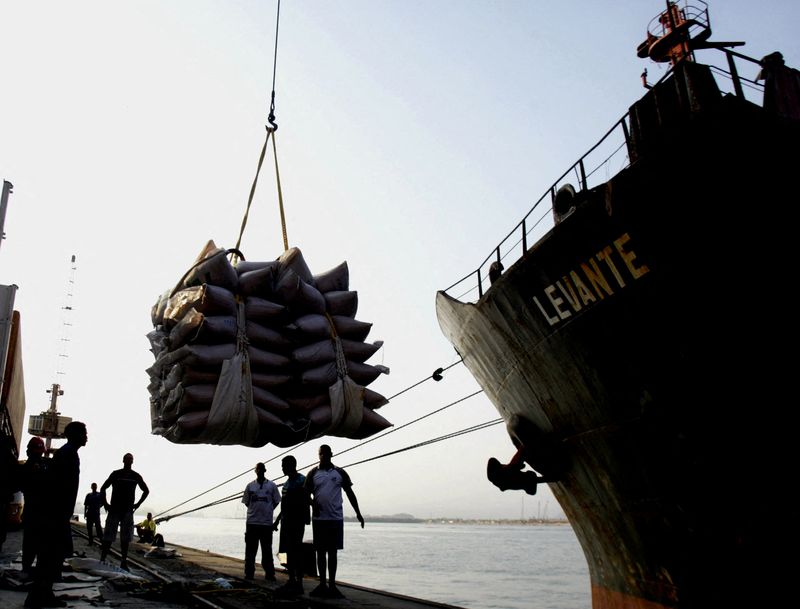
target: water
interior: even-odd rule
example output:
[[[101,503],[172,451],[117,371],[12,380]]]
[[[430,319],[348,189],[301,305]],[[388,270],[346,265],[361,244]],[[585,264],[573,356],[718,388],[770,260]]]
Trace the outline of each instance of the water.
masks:
[[[363,531],[356,523],[345,523],[345,548],[340,554],[337,580],[474,609],[591,609],[588,571],[584,557],[574,533],[568,525],[488,525],[368,523]],[[238,558],[244,558],[244,521],[235,519],[183,517],[159,525],[159,530],[168,542],[184,545]],[[305,538],[310,541],[310,526]],[[273,549],[277,551],[277,534]]]

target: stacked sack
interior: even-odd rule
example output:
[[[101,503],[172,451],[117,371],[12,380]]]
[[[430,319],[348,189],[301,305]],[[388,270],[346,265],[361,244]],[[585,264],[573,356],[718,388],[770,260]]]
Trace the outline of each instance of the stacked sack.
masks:
[[[242,260],[234,267],[229,260],[230,251],[218,247],[211,240],[175,288],[160,297],[151,312],[154,329],[148,336],[156,361],[149,369],[152,431],[176,443],[238,444],[257,447],[269,443],[284,447],[327,434],[362,439],[389,427],[390,423],[374,410],[388,402],[384,397],[366,387],[389,368],[365,363],[383,344],[365,342],[372,325],[355,319],[358,303],[357,292],[349,290],[349,272],[346,262],[320,275],[313,275],[296,247],[288,250],[274,262],[251,262]]]

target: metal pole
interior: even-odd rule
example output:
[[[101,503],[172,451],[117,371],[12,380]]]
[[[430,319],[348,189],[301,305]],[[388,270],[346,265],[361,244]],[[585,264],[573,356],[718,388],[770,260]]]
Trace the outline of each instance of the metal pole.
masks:
[[[0,246],[5,236],[4,229],[4,225],[8,201],[9,195],[13,190],[13,184],[5,180],[3,180],[2,194],[0,197]]]
[[[45,422],[44,427],[46,431],[46,449],[49,454],[51,447],[52,438],[57,435],[58,427],[58,420],[57,401],[58,397],[64,393],[59,384],[54,383],[51,389],[46,391],[51,394],[50,406],[48,410],[45,414]]]

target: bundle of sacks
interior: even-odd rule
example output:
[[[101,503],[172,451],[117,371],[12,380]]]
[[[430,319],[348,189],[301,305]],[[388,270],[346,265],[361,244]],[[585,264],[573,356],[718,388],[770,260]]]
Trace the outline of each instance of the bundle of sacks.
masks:
[[[324,273],[313,276],[298,248],[291,248],[275,261],[252,262],[241,259],[235,266],[229,261],[229,252],[210,241],[175,288],[160,297],[151,311],[154,330],[147,335],[156,361],[149,369],[152,431],[176,443],[236,444],[261,447],[268,442],[284,448],[325,434],[362,439],[389,427],[390,423],[374,410],[388,402],[383,396],[365,387],[389,369],[365,363],[383,344],[365,342],[372,324],[356,320],[357,292],[349,290],[349,274],[346,262]]]

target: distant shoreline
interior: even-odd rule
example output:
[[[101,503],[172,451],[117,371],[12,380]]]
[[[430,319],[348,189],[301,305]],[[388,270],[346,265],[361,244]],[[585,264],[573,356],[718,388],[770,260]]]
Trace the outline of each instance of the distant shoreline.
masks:
[[[397,514],[395,515],[364,515],[365,521],[369,523],[387,523],[433,525],[494,525],[517,526],[540,525],[569,525],[569,521],[565,519],[533,518],[525,519],[490,518],[456,518],[442,517],[418,518],[408,514]],[[237,520],[244,520],[243,516],[210,516],[202,514],[191,514],[195,518],[217,518]],[[343,519],[349,523],[357,522],[356,517],[348,516]],[[140,512],[144,514],[146,510],[157,512],[149,508],[143,508]],[[165,522],[169,521],[171,517],[164,518]]]
[[[565,519],[492,519],[488,518],[480,519],[448,518],[432,518],[422,519],[411,517],[375,516],[368,515],[364,517],[366,522],[379,523],[425,524],[479,525],[567,525],[570,523]],[[345,522],[357,522],[357,519],[353,517],[345,517]]]

